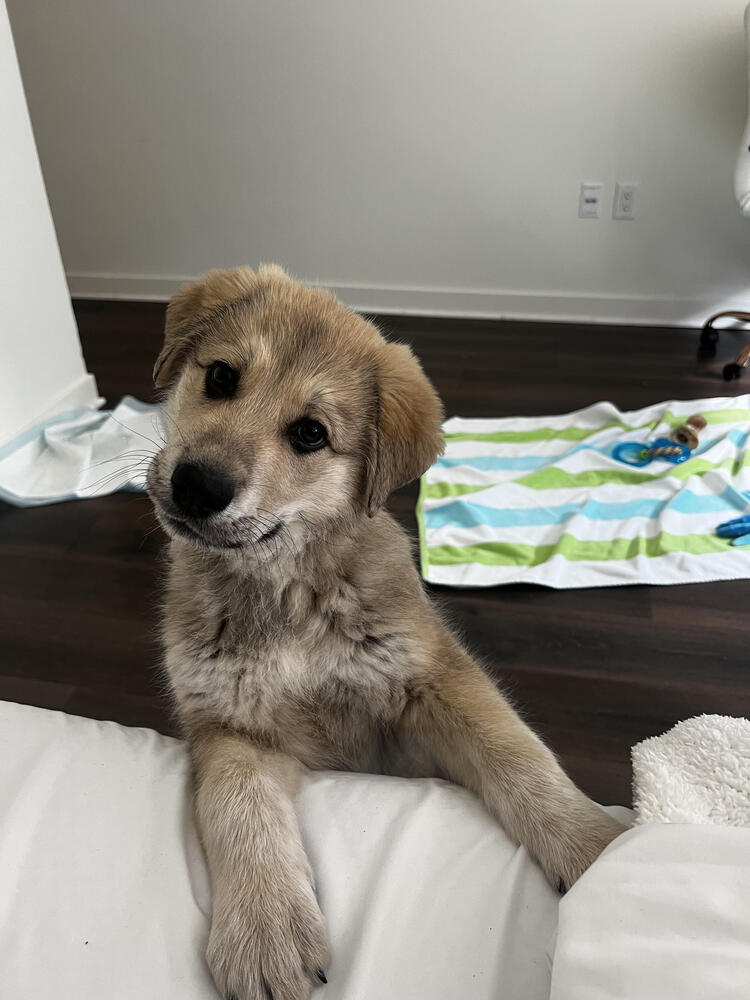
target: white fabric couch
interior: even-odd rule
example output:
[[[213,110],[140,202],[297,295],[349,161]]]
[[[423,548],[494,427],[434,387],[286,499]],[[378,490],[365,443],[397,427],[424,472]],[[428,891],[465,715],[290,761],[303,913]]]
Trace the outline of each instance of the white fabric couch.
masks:
[[[463,790],[441,782],[323,773],[306,780],[298,803],[304,838],[317,874],[320,901],[329,923],[333,958],[327,970],[329,984],[315,992],[316,1000],[488,1000],[673,1000],[740,998],[750,992],[750,831],[712,827],[638,827],[619,838],[561,902],[523,849],[511,844],[475,798]],[[203,960],[210,908],[210,885],[191,815],[187,759],[182,743],[153,733],[0,701],[0,997],[16,1000],[214,1000],[217,995]]]
[[[0,706],[0,997],[26,1000],[213,1000],[217,995],[203,960],[210,908],[210,886],[191,815],[186,754],[181,743],[155,733],[7,703]],[[303,834],[317,876],[319,896],[333,939],[327,986],[315,991],[320,1000],[497,1000],[546,1000],[549,994],[551,948],[559,899],[523,850],[511,844],[471,794],[442,782],[321,773],[307,780],[298,801]]]

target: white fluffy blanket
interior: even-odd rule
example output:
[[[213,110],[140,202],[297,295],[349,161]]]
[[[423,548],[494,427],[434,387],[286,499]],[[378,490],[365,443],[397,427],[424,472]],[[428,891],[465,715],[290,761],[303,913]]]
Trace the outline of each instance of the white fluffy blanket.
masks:
[[[750,826],[750,720],[714,715],[702,715],[679,723],[664,735],[648,739],[635,746],[632,751],[634,794],[637,823],[673,823],[716,824],[740,827]]]

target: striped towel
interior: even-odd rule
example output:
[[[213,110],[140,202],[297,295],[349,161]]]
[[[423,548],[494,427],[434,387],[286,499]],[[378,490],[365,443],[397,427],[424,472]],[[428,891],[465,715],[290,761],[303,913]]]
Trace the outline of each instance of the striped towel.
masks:
[[[750,506],[742,491],[750,490],[750,458],[746,452],[750,427],[750,396],[666,402],[632,412],[620,412],[608,401],[555,417],[494,419],[450,419],[445,423],[446,453],[422,477],[418,511],[422,576],[431,583],[465,586],[483,586],[524,581],[559,588],[607,586],[635,583],[668,584],[750,577],[750,548],[736,548],[714,534],[717,523],[749,511]],[[643,468],[633,468],[612,458],[613,446],[622,441],[648,442],[667,435],[694,413],[701,413],[709,423],[689,461],[677,466],[658,459]]]

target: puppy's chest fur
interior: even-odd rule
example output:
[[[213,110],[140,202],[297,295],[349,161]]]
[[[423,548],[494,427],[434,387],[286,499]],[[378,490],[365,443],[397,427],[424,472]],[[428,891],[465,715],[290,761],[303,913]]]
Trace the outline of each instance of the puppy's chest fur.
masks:
[[[384,769],[379,749],[406,705],[416,643],[403,626],[387,621],[366,603],[354,585],[342,578],[322,586],[300,578],[275,589],[265,581],[243,580],[241,584],[210,576],[188,590],[183,586],[169,588],[166,630],[167,664],[173,689],[183,714],[212,718],[254,734],[311,765]]]

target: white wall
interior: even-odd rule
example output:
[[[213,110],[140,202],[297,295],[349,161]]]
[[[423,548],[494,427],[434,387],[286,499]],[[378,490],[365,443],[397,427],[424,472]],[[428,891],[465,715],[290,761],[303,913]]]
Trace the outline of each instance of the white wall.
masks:
[[[732,176],[747,100],[742,0],[293,0],[11,0],[10,7],[32,114],[71,287],[80,294],[169,295],[177,279],[213,266],[278,259],[301,278],[337,285],[347,300],[362,307],[698,322],[707,309],[736,300],[750,307],[750,222],[742,219],[732,197]],[[639,217],[634,223],[611,221],[611,199],[616,179],[641,183]],[[606,182],[605,218],[595,222],[577,220],[578,185],[582,179]]]
[[[97,397],[95,381],[86,372],[37,156],[17,64],[5,4],[0,2],[0,316],[0,446],[34,423],[62,411],[93,403]]]

